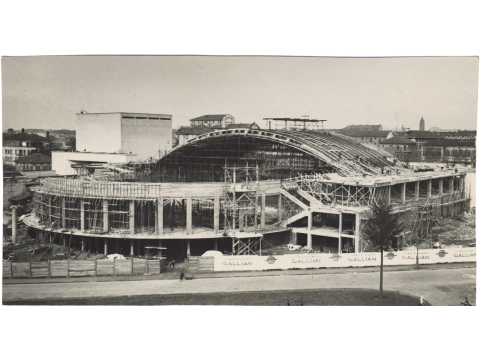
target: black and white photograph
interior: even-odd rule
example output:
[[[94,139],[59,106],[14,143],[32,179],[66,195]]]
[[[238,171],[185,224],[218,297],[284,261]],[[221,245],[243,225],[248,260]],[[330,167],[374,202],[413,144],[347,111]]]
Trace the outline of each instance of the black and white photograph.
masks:
[[[476,304],[476,250],[475,217],[476,142],[478,83],[478,57],[396,57],[200,56],[6,56],[2,58],[3,113],[3,305],[245,305],[256,306],[459,306]]]

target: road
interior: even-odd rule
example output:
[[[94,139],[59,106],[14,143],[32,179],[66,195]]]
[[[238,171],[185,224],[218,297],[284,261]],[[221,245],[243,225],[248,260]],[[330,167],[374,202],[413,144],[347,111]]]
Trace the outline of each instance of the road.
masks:
[[[317,274],[312,270],[311,274],[276,276],[237,277],[219,278],[201,278],[190,281],[168,280],[94,282],[70,283],[4,284],[3,285],[3,301],[48,298],[73,298],[107,296],[131,296],[138,295],[234,292],[309,289],[323,289],[358,288],[377,289],[379,284],[379,273],[371,273],[353,272],[341,274]],[[384,289],[395,291],[423,298],[431,304],[436,306],[449,305],[459,305],[468,294],[470,303],[475,304],[476,268],[418,270],[391,272],[384,273]]]

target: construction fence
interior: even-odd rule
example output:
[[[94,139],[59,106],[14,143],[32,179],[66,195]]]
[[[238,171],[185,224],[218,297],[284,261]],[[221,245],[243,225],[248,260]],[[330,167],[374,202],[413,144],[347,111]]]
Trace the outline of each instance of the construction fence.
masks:
[[[3,278],[41,278],[64,277],[106,276],[144,275],[145,274],[156,275],[166,272],[166,259],[153,260],[139,259],[116,259],[114,260],[52,260],[40,262],[23,262],[3,261]]]

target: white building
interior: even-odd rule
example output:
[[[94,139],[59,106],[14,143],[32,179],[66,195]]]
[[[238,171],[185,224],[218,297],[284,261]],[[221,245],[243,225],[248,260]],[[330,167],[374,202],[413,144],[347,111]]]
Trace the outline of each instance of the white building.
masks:
[[[122,163],[132,161],[144,161],[169,151],[172,147],[172,116],[164,114],[154,114],[116,112],[118,113],[83,113],[77,114],[76,125],[76,152],[52,152],[52,169],[56,171],[58,175],[66,175],[75,174],[70,165],[82,163],[92,163],[101,162]]]
[[[218,115],[204,115],[190,120],[190,126],[196,126],[201,125],[210,127],[225,128],[230,124],[232,124],[235,122],[235,118],[229,114],[220,114]]]

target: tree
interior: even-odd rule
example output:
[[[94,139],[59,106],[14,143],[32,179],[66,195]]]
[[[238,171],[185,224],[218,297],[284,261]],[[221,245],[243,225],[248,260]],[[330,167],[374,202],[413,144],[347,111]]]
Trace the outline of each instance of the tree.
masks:
[[[65,142],[66,146],[70,147],[72,151],[76,151],[76,137],[69,137],[71,138],[67,138]]]
[[[373,251],[380,251],[381,255],[380,278],[380,298],[383,298],[383,252],[391,247],[392,241],[403,232],[403,225],[399,219],[398,215],[393,213],[392,207],[384,202],[382,203],[372,205],[371,210],[372,211],[366,223],[362,228],[361,233],[364,239],[368,241]]]

